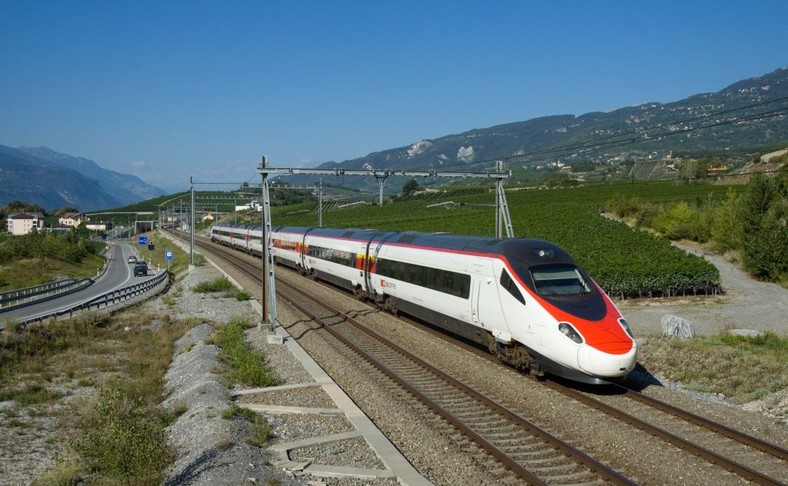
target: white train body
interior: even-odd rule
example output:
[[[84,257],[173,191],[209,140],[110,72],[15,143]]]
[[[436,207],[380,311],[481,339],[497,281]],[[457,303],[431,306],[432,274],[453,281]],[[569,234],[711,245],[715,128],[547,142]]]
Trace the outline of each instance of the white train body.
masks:
[[[588,383],[624,378],[636,365],[637,347],[628,325],[610,299],[568,254],[548,241],[529,239],[502,239],[410,232],[385,232],[345,229],[282,227],[273,229],[270,237],[276,261],[347,289],[375,301],[386,309],[415,316],[467,339],[484,344],[504,361],[540,373],[545,372]],[[252,253],[260,254],[262,233],[259,227],[215,224],[212,230],[212,240]]]

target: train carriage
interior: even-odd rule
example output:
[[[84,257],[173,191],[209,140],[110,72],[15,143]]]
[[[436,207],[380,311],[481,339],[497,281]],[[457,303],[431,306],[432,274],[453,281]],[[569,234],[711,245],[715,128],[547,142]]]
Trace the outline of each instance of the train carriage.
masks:
[[[302,272],[304,268],[304,245],[303,241],[306,228],[302,231],[292,230],[281,230],[277,228],[271,238],[271,244],[274,249],[276,262]]]
[[[633,369],[636,361],[637,347],[628,325],[608,296],[565,251],[547,241],[533,239],[504,239],[411,232],[381,232],[368,230],[282,227],[272,230],[271,240],[274,256],[279,261],[374,301],[389,311],[407,313],[483,345],[504,361],[539,374],[548,373],[587,383],[602,383],[610,379],[622,378]],[[237,247],[258,248],[263,234],[259,230],[230,230],[231,238],[247,239],[230,244]],[[212,232],[221,235],[228,231],[226,225],[214,225]]]
[[[315,228],[305,232],[303,245],[305,270],[314,276],[361,295],[366,291],[364,262],[369,239],[373,233],[357,230],[343,230]]]

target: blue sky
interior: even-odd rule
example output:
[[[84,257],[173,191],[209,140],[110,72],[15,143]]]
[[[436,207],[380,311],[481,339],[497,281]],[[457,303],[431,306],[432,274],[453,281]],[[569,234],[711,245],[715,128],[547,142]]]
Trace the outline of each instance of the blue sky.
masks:
[[[255,168],[264,153],[275,167],[304,167],[331,160],[340,161],[449,134],[547,115],[605,111],[649,101],[670,102],[696,93],[717,91],[741,79],[762,75],[788,65],[787,1],[555,1],[339,1],[90,1],[0,0],[0,145],[45,147],[94,160],[104,167],[136,175],[157,187],[187,187],[190,175],[198,182],[259,181]]]

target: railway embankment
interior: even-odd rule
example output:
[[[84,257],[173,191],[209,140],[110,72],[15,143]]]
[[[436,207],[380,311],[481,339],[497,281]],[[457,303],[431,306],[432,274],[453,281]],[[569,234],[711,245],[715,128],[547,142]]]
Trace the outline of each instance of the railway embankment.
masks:
[[[342,416],[335,413],[312,414],[285,412],[284,408],[331,409],[336,407],[283,344],[267,344],[264,333],[252,328],[247,332],[248,341],[265,352],[266,360],[291,388],[278,390],[268,397],[240,398],[240,390],[216,385],[217,352],[211,338],[212,329],[239,316],[253,323],[260,317],[249,303],[189,291],[196,283],[215,278],[217,271],[208,266],[195,268],[171,290],[176,294],[157,298],[145,304],[154,313],[168,313],[172,320],[196,318],[206,322],[186,335],[176,346],[176,355],[167,378],[168,402],[164,404],[180,417],[168,431],[178,459],[168,471],[168,484],[237,484],[250,483],[305,484],[321,480],[302,474],[311,466],[330,466],[323,471],[348,467],[376,472],[386,468],[358,436],[345,436],[354,430]],[[580,420],[586,413],[575,404],[563,402],[522,377],[489,369],[483,364],[472,366],[463,352],[448,349],[439,353],[434,348],[425,352],[431,359],[446,360],[447,367],[458,361],[464,371],[488,373],[476,379],[480,384],[498,383],[494,388],[507,393],[507,402],[527,398],[525,407],[540,403],[532,412],[545,424],[560,431],[566,424],[565,416],[575,417],[565,434],[635,478],[650,483],[668,477],[677,461],[687,461],[685,471],[701,471],[705,464],[680,456],[662,443],[644,443],[642,437],[627,438],[632,431],[618,424],[610,430],[622,430],[614,448],[602,432],[597,419]],[[303,342],[316,340],[312,353],[326,355],[320,364],[344,380],[343,387],[356,390],[359,398],[354,398],[376,422],[387,428],[387,435],[398,441],[397,447],[412,454],[411,461],[438,484],[481,476],[483,469],[472,456],[453,449],[463,443],[452,436],[444,443],[429,415],[422,410],[412,410],[390,397],[379,398],[378,383],[372,382],[356,369],[348,368],[347,357],[337,356],[317,338],[319,332],[307,330],[299,318],[284,315],[282,323]],[[647,391],[705,416],[709,416],[784,445],[780,432],[785,426],[759,414],[747,413],[742,407],[730,408],[718,397],[677,393],[669,387],[649,386]],[[223,411],[242,401],[261,406],[271,428],[272,442],[261,448],[247,443],[252,431],[243,420],[223,416]],[[424,346],[432,339],[406,331],[383,314],[374,313],[374,320],[380,319],[380,326],[412,348]],[[291,455],[291,464],[278,463],[282,459],[265,450],[274,445],[284,449],[309,437],[333,436],[343,439],[332,443],[315,443]],[[41,433],[36,447],[28,448],[21,444],[20,437],[7,436],[17,450],[37,450],[37,454],[12,466],[28,470],[27,479],[49,447],[45,433]],[[358,484],[362,479],[324,479],[325,484]],[[703,484],[704,474],[683,476],[686,484]],[[395,479],[382,477],[371,484],[395,484]],[[663,470],[657,469],[660,455],[663,464],[671,464]],[[0,484],[24,484],[30,481],[18,480]],[[642,454],[651,448],[658,452]]]

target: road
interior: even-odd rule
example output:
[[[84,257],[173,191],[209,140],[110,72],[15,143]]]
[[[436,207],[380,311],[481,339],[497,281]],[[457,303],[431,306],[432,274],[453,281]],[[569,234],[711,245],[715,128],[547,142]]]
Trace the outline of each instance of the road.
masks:
[[[64,311],[79,304],[89,301],[102,294],[128,286],[143,282],[145,278],[133,276],[133,265],[126,262],[129,256],[136,255],[134,248],[127,243],[117,242],[109,242],[110,248],[108,252],[108,267],[105,273],[97,279],[95,283],[80,291],[38,303],[0,313],[0,328],[4,327],[2,321],[25,320],[51,314],[60,311]],[[147,278],[151,278],[155,275],[155,271],[149,268],[149,274]]]

